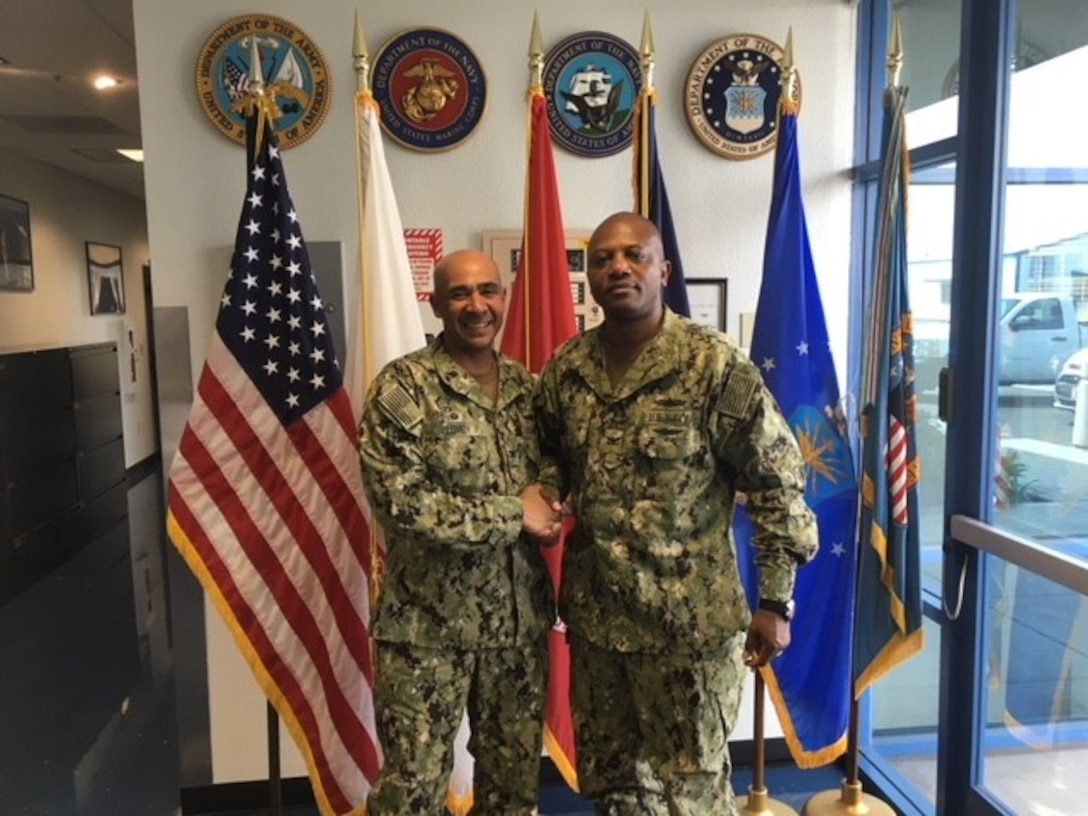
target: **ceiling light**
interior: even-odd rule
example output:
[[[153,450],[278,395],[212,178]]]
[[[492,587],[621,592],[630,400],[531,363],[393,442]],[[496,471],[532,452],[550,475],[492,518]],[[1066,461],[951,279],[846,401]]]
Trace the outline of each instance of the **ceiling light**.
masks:
[[[98,90],[105,90],[116,87],[120,84],[120,80],[111,75],[105,74],[101,74],[94,77],[92,81],[93,87]]]
[[[144,153],[142,149],[117,149],[118,153],[133,161],[142,163],[144,160]]]

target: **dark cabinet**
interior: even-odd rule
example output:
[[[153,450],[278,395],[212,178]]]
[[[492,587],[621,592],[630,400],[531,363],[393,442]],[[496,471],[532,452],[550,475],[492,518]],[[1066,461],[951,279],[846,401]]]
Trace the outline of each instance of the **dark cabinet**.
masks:
[[[107,343],[0,354],[0,604],[5,602],[82,549],[115,528],[127,529],[127,505],[117,344]]]

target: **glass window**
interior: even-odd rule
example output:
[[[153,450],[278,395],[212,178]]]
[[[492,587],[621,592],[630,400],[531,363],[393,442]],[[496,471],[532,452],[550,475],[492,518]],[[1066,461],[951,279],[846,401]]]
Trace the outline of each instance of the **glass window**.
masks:
[[[927,811],[932,813],[936,802],[936,763],[939,696],[940,627],[927,617],[923,623],[925,645],[921,654],[902,665],[874,686],[869,715],[871,745],[891,766],[886,772],[895,786],[916,804],[928,803]]]
[[[986,556],[983,631],[987,723],[982,737],[983,755],[982,785],[1015,814],[1071,814],[1085,812],[1084,803],[1088,798],[1088,777],[1083,770],[1088,751],[1084,746],[1088,727],[1088,605],[1080,594],[993,556]]]
[[[1070,90],[1088,70],[1088,21],[1081,6],[1044,0],[1026,0],[1018,6],[1017,54],[1010,81],[1002,264],[998,271],[1002,298],[995,345],[997,414],[989,435],[995,470],[991,524],[1077,560],[1088,562],[1088,397],[1088,326],[1088,139],[1062,112],[1076,109]],[[981,682],[988,720],[976,738],[983,749],[979,784],[1013,813],[1082,813],[1088,794],[1088,777],[1083,772],[1088,716],[1088,612],[1082,595],[994,557],[986,556],[982,635],[987,662]]]
[[[1088,564],[1088,143],[1079,124],[1078,86],[1088,70],[1088,16],[1075,0],[1013,0],[971,7],[986,23],[1015,19],[1007,104],[996,103],[1008,116],[1001,258],[981,270],[952,258],[955,229],[962,246],[971,241],[971,220],[989,223],[990,187],[962,191],[963,223],[956,225],[955,154],[971,158],[972,144],[958,144],[960,6],[947,0],[900,0],[880,4],[881,12],[900,16],[906,55],[900,82],[909,87],[907,139],[917,161],[909,190],[908,283],[914,322],[918,448],[922,471],[919,493],[926,642],[924,654],[898,667],[865,699],[860,740],[866,757],[912,803],[932,813],[935,800],[979,803],[979,812],[995,812],[970,789],[979,786],[1008,813],[1071,814],[1085,811],[1088,777],[1082,771],[1088,723],[1088,605],[1080,594],[987,555],[980,562],[982,608],[976,610],[973,588],[941,587],[947,429],[937,414],[937,374],[947,363],[950,320],[969,304],[951,302],[953,265],[981,292],[999,292],[993,349],[993,392],[982,423],[956,423],[952,449],[981,457],[989,470],[982,484],[947,484],[958,505],[982,506],[982,521]],[[937,688],[941,631],[954,641],[974,639],[984,656],[978,671],[956,672],[960,663],[975,668],[973,659],[947,653],[946,688]],[[1000,86],[987,76],[965,91],[968,110],[988,113],[987,90]],[[982,25],[966,32],[981,63],[997,44],[981,41],[1002,26]],[[936,792],[937,731],[954,749],[939,756],[948,790]],[[968,169],[974,181],[988,172],[986,151]],[[941,693],[951,722],[936,722]],[[975,335],[961,339],[970,350],[982,346]],[[938,611],[946,601],[955,610],[942,617]],[[957,285],[957,298],[976,296]],[[869,184],[869,164],[858,181]],[[956,630],[977,623],[979,630]]]
[[[1000,274],[1002,299],[996,351],[998,390],[997,426],[990,431],[996,467],[993,523],[998,527],[1082,558],[1080,547],[1088,528],[1088,410],[1076,411],[1081,380],[1088,381],[1088,272],[1088,141],[1072,123],[1056,124],[1053,114],[1069,107],[1069,81],[1088,72],[1088,45],[1072,48],[1072,41],[1088,42],[1088,20],[1081,21],[1079,33],[1071,19],[1059,39],[1041,35],[1058,21],[1053,3],[1028,2],[1020,4],[1021,43],[1031,43],[1031,60],[1011,76],[1004,241],[1004,260]],[[1059,54],[1047,59],[1043,47]]]
[[[910,90],[907,99],[908,118],[907,135],[909,148],[931,143],[956,135],[957,128],[958,84],[961,10],[959,0],[909,0],[891,4],[900,18],[905,58],[899,82]]]
[[[918,494],[924,589],[939,595],[941,583],[944,510],[946,424],[938,417],[937,392],[939,370],[947,365],[948,357],[955,186],[955,164],[945,164],[931,169],[914,171],[909,192],[907,245],[909,298],[914,322],[915,389],[917,397],[916,442],[921,471]]]
[[[913,321],[917,409],[915,431],[921,474],[918,493],[923,594],[937,604],[941,596],[944,523],[946,425],[938,415],[938,373],[948,363],[954,225],[956,162],[939,160],[934,166],[914,166],[908,195],[907,254],[908,291]],[[873,687],[864,704],[860,741],[867,757],[876,762],[886,783],[925,812],[934,813],[936,798],[937,748],[940,664],[940,625],[928,616],[923,622],[925,645],[922,653],[903,664]],[[907,55],[900,81],[909,88],[906,132],[910,148],[955,136],[958,100],[945,98],[942,86],[948,67],[955,63],[959,44],[959,2],[906,2],[898,7]]]

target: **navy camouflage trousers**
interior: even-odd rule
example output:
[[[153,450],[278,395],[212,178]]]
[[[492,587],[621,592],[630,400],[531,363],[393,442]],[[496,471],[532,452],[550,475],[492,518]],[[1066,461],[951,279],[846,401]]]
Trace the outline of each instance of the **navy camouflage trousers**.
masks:
[[[741,658],[745,632],[735,634],[718,653],[675,651],[659,653],[625,653],[597,647],[578,637],[571,638],[572,702],[580,790],[603,816],[736,816],[737,811],[730,779],[731,767],[727,741],[736,723],[743,685],[749,672]]]
[[[473,813],[490,816],[529,816],[536,813],[542,745],[543,714],[547,679],[547,645],[543,637],[531,645],[497,649],[437,649],[392,642],[378,642],[375,693],[377,730],[384,757],[383,768],[367,800],[367,816],[425,816],[443,813],[456,733],[467,710],[472,732],[467,746],[474,759]]]

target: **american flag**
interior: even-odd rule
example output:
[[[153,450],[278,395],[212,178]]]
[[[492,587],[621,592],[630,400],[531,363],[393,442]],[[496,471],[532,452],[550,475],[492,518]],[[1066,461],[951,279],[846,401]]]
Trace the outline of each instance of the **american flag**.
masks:
[[[230,98],[234,100],[240,99],[247,93],[249,85],[249,77],[235,61],[228,57],[224,61],[222,72],[222,83]]]
[[[374,726],[369,638],[368,539],[353,417],[296,212],[290,198],[270,118],[261,117],[261,126],[250,119],[247,132],[248,182],[230,271],[197,394],[171,470],[168,492],[168,528],[172,539],[219,610],[259,682],[295,740],[307,765],[318,806],[324,816],[359,812],[381,761]]]

